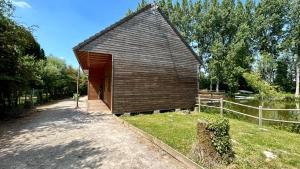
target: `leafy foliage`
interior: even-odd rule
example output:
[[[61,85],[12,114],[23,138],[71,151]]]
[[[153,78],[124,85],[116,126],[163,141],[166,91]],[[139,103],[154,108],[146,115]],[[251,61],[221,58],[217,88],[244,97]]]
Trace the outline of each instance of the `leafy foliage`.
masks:
[[[148,3],[146,0],[141,0],[140,4],[139,2],[138,5],[137,10],[139,10],[146,6]]]
[[[278,59],[277,64],[276,62],[277,68],[277,74],[274,80],[274,84],[275,84],[280,87],[280,90],[288,92],[292,92],[296,90],[295,89],[293,81],[293,73],[290,72],[293,72],[293,67],[290,67],[288,66],[293,64],[291,60],[289,58],[285,57],[283,58]]]
[[[255,90],[259,92],[259,97],[262,99],[269,99],[275,96],[278,96],[279,94],[274,86],[270,85],[269,83],[262,79],[259,73],[247,73],[247,72],[243,74],[243,76],[246,80],[249,85]]]
[[[216,150],[221,156],[225,163],[231,163],[233,159],[234,155],[229,133],[230,126],[229,124],[229,120],[224,118],[215,118],[217,119],[210,120],[207,126],[207,129],[213,133],[211,136],[212,141],[212,145],[214,146]]]

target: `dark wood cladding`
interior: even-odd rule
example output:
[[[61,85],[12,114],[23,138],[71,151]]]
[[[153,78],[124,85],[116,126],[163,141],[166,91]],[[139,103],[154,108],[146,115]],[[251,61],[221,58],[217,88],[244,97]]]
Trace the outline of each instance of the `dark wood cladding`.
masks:
[[[130,19],[98,37],[80,47],[80,51],[112,54],[113,60],[112,66],[113,78],[112,82],[113,86],[112,95],[112,112],[117,114],[128,112],[139,112],[180,108],[192,108],[195,104],[195,98],[198,92],[197,87],[197,66],[198,62],[194,55],[161,14],[159,10],[154,8],[148,8]]]

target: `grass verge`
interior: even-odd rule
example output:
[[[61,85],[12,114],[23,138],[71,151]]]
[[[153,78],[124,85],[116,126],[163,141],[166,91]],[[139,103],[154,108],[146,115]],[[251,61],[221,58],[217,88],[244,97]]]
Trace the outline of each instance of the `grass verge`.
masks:
[[[236,157],[234,164],[239,168],[300,168],[300,135],[298,134],[288,132],[270,127],[259,128],[258,125],[249,123],[235,119],[229,119],[230,123],[230,132]],[[198,119],[202,119],[202,120],[214,118],[219,115],[215,114],[205,113],[198,113],[186,114],[174,112],[172,113],[165,113],[148,115],[126,116],[122,116],[120,117],[135,126],[156,137],[172,147],[185,155],[188,155],[196,138],[196,123]],[[271,152],[277,157],[271,160],[265,157],[263,153],[265,151]]]

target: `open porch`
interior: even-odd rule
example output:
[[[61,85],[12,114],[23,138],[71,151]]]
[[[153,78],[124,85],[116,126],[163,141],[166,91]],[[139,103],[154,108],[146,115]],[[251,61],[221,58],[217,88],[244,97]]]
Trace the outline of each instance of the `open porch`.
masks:
[[[88,109],[92,111],[102,111],[106,112],[111,111],[112,107],[112,55],[100,53],[83,51],[75,51],[78,60],[83,70],[88,73]]]

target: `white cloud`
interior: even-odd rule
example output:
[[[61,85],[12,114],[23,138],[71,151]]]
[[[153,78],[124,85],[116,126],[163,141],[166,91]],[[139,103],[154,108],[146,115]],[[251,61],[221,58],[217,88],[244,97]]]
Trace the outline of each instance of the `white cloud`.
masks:
[[[18,7],[23,8],[32,8],[31,5],[30,6],[27,2],[23,1],[12,1],[13,4]]]

